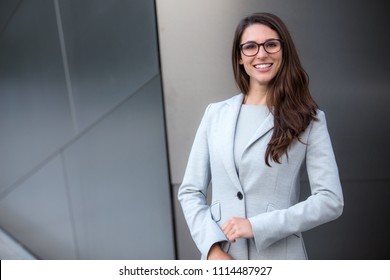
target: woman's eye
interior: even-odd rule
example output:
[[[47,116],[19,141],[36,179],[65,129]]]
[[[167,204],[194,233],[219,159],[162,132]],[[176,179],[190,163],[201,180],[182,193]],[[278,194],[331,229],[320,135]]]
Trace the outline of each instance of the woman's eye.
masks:
[[[246,44],[244,45],[244,49],[248,50],[255,49],[258,47],[256,46],[258,45],[254,44],[250,43],[252,44]]]
[[[266,43],[265,42],[265,46],[268,48],[274,48],[278,46],[278,41],[271,41]]]

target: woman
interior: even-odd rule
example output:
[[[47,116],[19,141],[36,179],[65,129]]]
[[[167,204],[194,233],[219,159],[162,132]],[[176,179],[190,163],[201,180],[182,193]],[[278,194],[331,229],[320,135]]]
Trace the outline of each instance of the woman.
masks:
[[[256,13],[241,20],[237,27],[233,43],[232,59],[235,80],[242,93],[222,102],[210,104],[207,108],[197,132],[189,158],[184,178],[178,194],[191,234],[204,259],[307,259],[301,232],[308,230],[335,219],[341,215],[343,208],[343,197],[335,159],[323,112],[319,110],[308,89],[308,78],[300,63],[295,47],[286,26],[277,16],[267,13]],[[306,169],[312,194],[304,201],[299,202],[300,178]],[[212,184],[212,200],[210,206],[206,202],[207,187]]]

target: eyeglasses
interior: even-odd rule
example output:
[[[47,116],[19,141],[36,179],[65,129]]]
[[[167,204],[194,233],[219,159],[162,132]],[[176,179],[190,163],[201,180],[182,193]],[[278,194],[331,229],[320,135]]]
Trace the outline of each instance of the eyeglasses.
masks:
[[[269,39],[263,43],[259,44],[255,42],[250,42],[244,43],[238,46],[244,55],[249,57],[257,55],[261,46],[263,46],[264,50],[269,54],[273,54],[278,52],[282,49],[281,48],[283,41],[279,39]]]

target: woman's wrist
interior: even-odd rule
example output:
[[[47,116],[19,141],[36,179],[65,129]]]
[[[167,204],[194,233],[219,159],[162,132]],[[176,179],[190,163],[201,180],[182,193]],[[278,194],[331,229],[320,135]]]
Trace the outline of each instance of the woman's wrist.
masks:
[[[223,251],[219,243],[220,242],[217,242],[212,245],[209,251],[207,259],[210,260],[228,260],[233,258],[230,255]]]
[[[210,248],[207,259],[213,258],[214,256],[219,254],[220,252],[218,251],[222,251],[222,250],[218,242],[216,243],[214,243]]]

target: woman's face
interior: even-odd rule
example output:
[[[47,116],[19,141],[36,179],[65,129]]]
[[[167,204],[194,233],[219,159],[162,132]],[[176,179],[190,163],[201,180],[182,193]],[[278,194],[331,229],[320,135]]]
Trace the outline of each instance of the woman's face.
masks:
[[[250,78],[250,86],[252,87],[258,85],[263,86],[267,86],[270,81],[275,77],[279,70],[281,66],[282,60],[282,49],[275,53],[270,54],[266,52],[263,44],[259,49],[258,53],[253,56],[246,56],[241,52],[240,64],[243,65],[246,72]],[[252,24],[245,29],[242,35],[240,45],[249,42],[254,42],[258,44],[264,43],[266,41],[272,39],[280,39],[276,31],[273,30],[267,26],[262,24]]]

